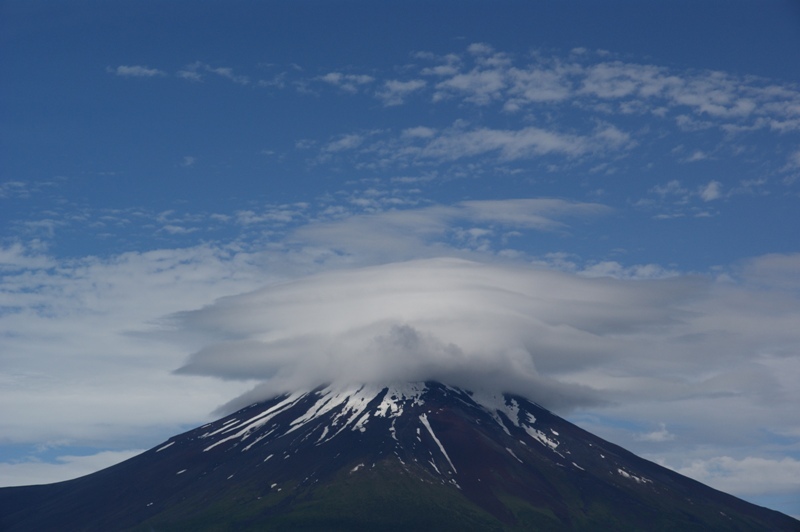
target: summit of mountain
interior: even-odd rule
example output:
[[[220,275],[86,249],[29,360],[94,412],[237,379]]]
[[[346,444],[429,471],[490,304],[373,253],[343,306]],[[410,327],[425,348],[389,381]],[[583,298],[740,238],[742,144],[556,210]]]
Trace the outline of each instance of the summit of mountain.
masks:
[[[519,395],[470,391],[436,382],[323,387],[290,393],[252,405],[216,421],[174,437],[156,447],[122,463],[81,478],[54,484],[0,489],[0,530],[560,530],[800,530],[799,520],[725,494],[637,456],[582,429]]]

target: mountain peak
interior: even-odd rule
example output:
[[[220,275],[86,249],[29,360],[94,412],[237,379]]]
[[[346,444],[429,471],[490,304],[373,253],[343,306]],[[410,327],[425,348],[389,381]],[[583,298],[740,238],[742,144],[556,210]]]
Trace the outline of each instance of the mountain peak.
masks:
[[[149,527],[156,529],[222,527],[265,530],[297,528],[350,529],[392,529],[525,530],[535,528],[577,529],[679,527],[686,530],[771,528],[781,530],[797,529],[797,520],[726,495],[634,455],[583,430],[519,395],[482,391],[470,391],[436,382],[333,385],[289,393],[249,406],[219,420],[177,436],[139,456],[93,475],[56,485],[0,490],[1,524],[14,531],[73,523],[75,527],[98,530]]]

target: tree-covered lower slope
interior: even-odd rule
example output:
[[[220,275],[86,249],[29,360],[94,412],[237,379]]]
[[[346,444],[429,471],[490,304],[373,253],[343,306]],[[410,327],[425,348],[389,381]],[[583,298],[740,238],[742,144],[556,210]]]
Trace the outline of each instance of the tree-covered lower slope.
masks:
[[[285,395],[242,410],[213,423],[178,436],[130,460],[83,478],[51,485],[0,489],[0,530],[170,531],[175,530],[460,530],[800,530],[800,521],[720,492],[636,456],[577,427],[521,397],[501,394],[477,394],[435,383],[326,389]]]

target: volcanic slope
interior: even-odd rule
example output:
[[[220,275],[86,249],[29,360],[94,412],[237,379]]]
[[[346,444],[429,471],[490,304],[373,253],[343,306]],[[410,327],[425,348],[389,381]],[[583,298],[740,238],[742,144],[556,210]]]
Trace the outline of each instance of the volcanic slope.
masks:
[[[217,421],[177,436],[151,450],[115,466],[75,480],[48,485],[0,488],[0,530],[17,531],[48,530],[157,530],[684,530],[800,530],[800,521],[727,495],[641,458],[587,432],[522,397],[507,394],[473,393],[436,382],[326,388],[289,394],[248,407]]]

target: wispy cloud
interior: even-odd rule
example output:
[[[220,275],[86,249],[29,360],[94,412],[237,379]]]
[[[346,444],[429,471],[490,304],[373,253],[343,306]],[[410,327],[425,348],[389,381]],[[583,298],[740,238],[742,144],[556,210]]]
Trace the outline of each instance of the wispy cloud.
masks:
[[[712,211],[706,210],[710,203],[728,197],[732,194],[741,194],[745,191],[741,188],[725,192],[725,187],[720,181],[712,180],[704,184],[691,188],[675,178],[667,183],[656,185],[649,190],[650,197],[639,200],[636,205],[641,208],[656,211],[654,216],[658,219],[665,219],[678,218],[686,216],[707,217],[712,215]]]
[[[357,93],[363,86],[371,84],[375,81],[375,78],[371,76],[362,74],[347,74],[339,72],[331,72],[317,78],[320,80],[336,87],[345,92],[353,94]]]
[[[227,79],[238,85],[250,85],[250,80],[249,76],[237,74],[236,75],[231,67],[214,67],[201,61],[197,61],[188,65],[176,73],[177,77],[190,81],[198,82],[203,81],[205,75],[210,74]]]
[[[516,200],[469,201],[451,205],[433,205],[417,208],[393,209],[391,205],[384,205],[381,212],[350,215],[337,220],[323,220],[296,228],[287,238],[292,242],[301,242],[316,249],[326,249],[361,264],[377,264],[419,257],[433,257],[443,254],[471,257],[474,252],[495,254],[502,245],[502,232],[513,230],[558,231],[568,232],[567,219],[594,218],[610,214],[613,210],[601,204],[572,202],[554,199],[514,199]],[[465,229],[481,231],[486,238],[491,234],[490,245],[484,240],[478,245],[473,241],[459,239]]]
[[[357,133],[345,134],[323,146],[322,152],[329,154],[337,152],[351,151],[363,164],[383,166],[400,165],[435,165],[468,159],[483,160],[486,164],[505,163],[552,156],[574,159],[583,157],[600,158],[623,153],[636,144],[630,134],[612,125],[603,124],[597,127],[588,135],[530,126],[517,129],[497,129],[482,127],[473,127],[463,122],[457,122],[449,127],[441,129],[419,126],[408,128],[398,133],[390,131],[373,131],[368,135]]]
[[[417,79],[415,80],[402,81],[398,80],[387,80],[384,84],[383,88],[376,93],[376,97],[383,100],[385,106],[394,106],[403,104],[405,100],[409,95],[422,89],[428,84],[425,80]]]
[[[139,65],[121,65],[114,68],[108,66],[107,71],[113,73],[118,76],[125,77],[145,77],[143,78],[152,77],[165,76],[168,74],[161,70]]]
[[[699,194],[703,201],[712,201],[718,199],[722,196],[722,185],[719,181],[713,180],[707,184],[701,187]]]
[[[334,140],[328,143],[323,147],[323,151],[330,153],[352,150],[360,146],[364,142],[365,138],[362,134],[347,134],[341,136]]]

